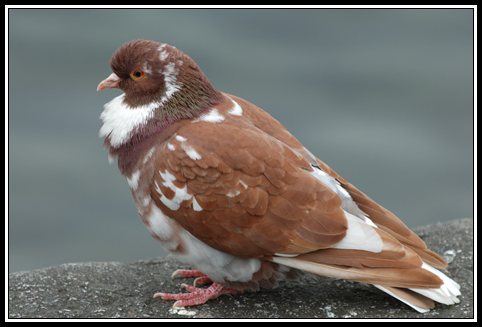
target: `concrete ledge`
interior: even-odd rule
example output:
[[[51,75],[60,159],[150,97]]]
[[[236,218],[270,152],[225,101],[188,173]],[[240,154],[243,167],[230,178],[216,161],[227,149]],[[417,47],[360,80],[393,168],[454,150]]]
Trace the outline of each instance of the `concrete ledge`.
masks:
[[[346,281],[307,275],[297,282],[282,282],[278,288],[234,295],[224,295],[203,305],[175,311],[170,308],[174,302],[151,298],[156,291],[179,292],[181,282],[192,283],[193,279],[171,279],[170,275],[175,269],[186,268],[168,257],[130,263],[107,262],[66,264],[37,270],[9,274],[9,318],[214,318],[474,318],[473,283],[473,219],[466,218],[413,229],[433,251],[443,255],[450,261],[447,274],[461,285],[461,302],[453,306],[438,305],[427,314],[420,314],[372,286]]]

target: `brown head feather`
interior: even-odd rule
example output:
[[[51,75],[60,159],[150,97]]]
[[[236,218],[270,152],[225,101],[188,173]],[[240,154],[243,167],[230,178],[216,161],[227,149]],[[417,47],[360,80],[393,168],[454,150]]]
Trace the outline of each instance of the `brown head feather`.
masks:
[[[213,87],[197,65],[192,59],[179,50],[169,45],[147,40],[135,40],[124,44],[116,50],[110,61],[111,70],[122,80],[117,86],[126,93],[125,102],[133,108],[158,102],[163,104],[157,110],[159,116],[167,116],[176,120],[195,117],[201,112],[218,103],[222,97],[221,93]],[[145,74],[145,78],[138,80],[131,78],[134,70],[140,70]]]

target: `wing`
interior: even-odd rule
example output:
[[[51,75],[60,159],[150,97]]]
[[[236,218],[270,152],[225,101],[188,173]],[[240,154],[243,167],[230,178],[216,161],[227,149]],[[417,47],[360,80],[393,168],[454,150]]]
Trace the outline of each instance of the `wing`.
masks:
[[[411,231],[393,214],[379,205],[342,178],[308,151],[279,123],[260,109],[249,104],[242,99],[229,96],[243,108],[253,106],[238,119],[220,119],[215,109],[208,120],[183,124],[172,137],[165,141],[156,155],[155,171],[151,188],[151,195],[157,206],[169,217],[198,239],[216,249],[240,257],[265,259],[276,263],[326,276],[370,283],[423,312],[434,305],[432,299],[447,304],[457,303],[458,285],[423,262],[442,268],[447,265],[440,257],[427,249],[423,241]]]
[[[250,107],[251,110],[247,111],[251,123],[258,128],[287,145],[305,158],[312,166],[316,166],[338,181],[342,187],[347,191],[360,210],[374,222],[378,228],[396,239],[397,241],[413,250],[423,261],[437,268],[445,268],[447,265],[443,259],[432,251],[428,250],[424,242],[404,224],[401,220],[388,210],[379,205],[374,201],[340,176],[327,165],[312,154],[281,124],[261,109],[238,97],[231,95],[227,95],[244,107]],[[341,252],[334,249],[330,252]]]
[[[331,247],[341,241],[346,234],[348,223],[341,206],[342,201],[339,196],[310,173],[314,169],[305,158],[286,144],[256,128],[247,128],[229,120],[219,124],[200,121],[180,128],[174,136],[165,142],[156,159],[156,167],[151,192],[153,199],[165,214],[176,221],[194,236],[213,248],[241,257],[262,257],[277,254],[300,254]]]

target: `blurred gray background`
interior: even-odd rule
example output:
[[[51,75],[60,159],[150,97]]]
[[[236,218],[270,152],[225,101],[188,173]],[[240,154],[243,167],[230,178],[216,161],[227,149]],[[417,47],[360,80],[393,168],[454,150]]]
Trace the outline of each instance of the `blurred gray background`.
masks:
[[[129,262],[164,255],[162,248],[149,236],[138,216],[127,184],[115,165],[110,165],[98,134],[101,124],[99,117],[105,103],[121,93],[118,89],[96,92],[97,84],[111,73],[108,63],[112,53],[123,43],[140,37],[174,45],[195,60],[217,89],[241,97],[261,107],[281,122],[313,153],[365,193],[400,217],[410,228],[473,215],[473,11],[469,9],[313,9],[181,10],[159,9],[143,10],[121,9],[117,10],[11,9],[8,13],[9,96],[8,119],[8,215],[9,271],[29,270],[68,262],[109,261]]]

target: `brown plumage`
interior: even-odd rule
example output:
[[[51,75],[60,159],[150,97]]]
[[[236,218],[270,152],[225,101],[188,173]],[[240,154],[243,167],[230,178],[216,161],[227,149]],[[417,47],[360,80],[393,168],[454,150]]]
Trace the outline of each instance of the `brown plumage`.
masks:
[[[237,290],[276,286],[278,280],[296,277],[300,270],[331,277],[348,279],[372,284],[421,312],[433,307],[433,300],[447,304],[458,303],[459,285],[433,268],[446,268],[446,263],[438,255],[427,249],[423,241],[390,212],[376,203],[341,177],[312,154],[277,121],[264,111],[243,99],[217,91],[210,83],[192,59],[173,47],[152,41],[136,40],[123,45],[114,54],[111,60],[113,74],[99,84],[98,89],[118,88],[126,92],[106,105],[101,117],[104,122],[100,135],[106,137],[104,144],[111,159],[117,157],[120,171],[127,178],[140,216],[152,236],[178,259],[191,265],[202,283],[210,281],[214,284],[206,290],[186,286],[191,293],[176,295],[161,293],[155,294],[166,299],[176,299],[175,307],[199,304],[225,293],[233,293]]]

